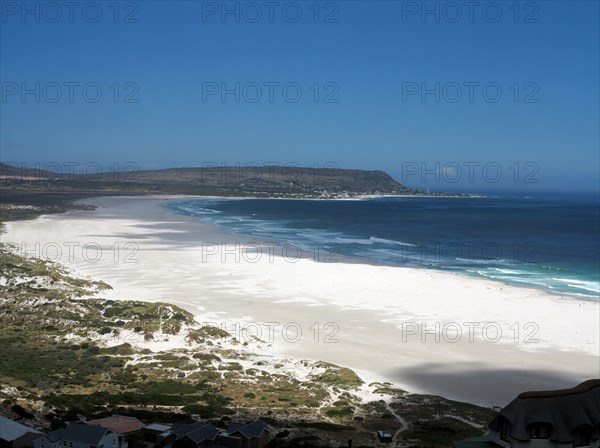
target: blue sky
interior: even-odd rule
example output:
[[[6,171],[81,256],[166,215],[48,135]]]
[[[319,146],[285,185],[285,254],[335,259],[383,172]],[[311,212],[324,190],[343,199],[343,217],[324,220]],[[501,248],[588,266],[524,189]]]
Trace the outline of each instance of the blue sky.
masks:
[[[21,2],[2,1],[1,43],[2,115],[0,130],[1,160],[13,163],[98,163],[104,166],[134,162],[141,168],[222,164],[291,164],[384,170],[411,186],[436,190],[488,191],[598,190],[600,160],[599,121],[599,3],[595,1],[485,2],[468,6],[463,2],[229,2],[224,7],[239,12],[222,15],[223,2],[120,2],[81,2],[71,10],[62,2],[27,2],[25,12]]]

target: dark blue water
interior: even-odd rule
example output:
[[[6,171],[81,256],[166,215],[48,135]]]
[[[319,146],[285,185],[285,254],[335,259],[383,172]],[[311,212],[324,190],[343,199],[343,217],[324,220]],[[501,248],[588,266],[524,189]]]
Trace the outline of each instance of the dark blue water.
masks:
[[[254,237],[257,241],[277,241],[280,245],[293,244],[313,254],[318,247],[321,254],[329,254],[328,260],[347,257],[367,263],[440,269],[525,286],[545,289],[552,292],[599,300],[600,266],[600,205],[597,198],[560,199],[488,197],[484,198],[387,198],[356,201],[243,199],[186,200],[168,205],[175,212],[196,217],[224,227],[235,233]]]

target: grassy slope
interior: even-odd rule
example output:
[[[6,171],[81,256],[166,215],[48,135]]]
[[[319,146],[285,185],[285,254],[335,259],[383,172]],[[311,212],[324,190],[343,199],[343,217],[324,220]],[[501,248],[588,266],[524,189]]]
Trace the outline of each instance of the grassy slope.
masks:
[[[397,436],[401,446],[452,446],[451,441],[481,434],[485,424],[493,418],[494,411],[437,397],[408,394],[388,384],[369,384],[372,398],[363,403],[354,393],[363,381],[350,370],[322,362],[279,360],[255,354],[266,351],[260,344],[241,344],[219,329],[198,327],[189,313],[171,304],[104,300],[96,297],[109,286],[102,282],[76,278],[60,265],[20,256],[0,243],[0,405],[3,413],[12,416],[34,417],[49,426],[57,426],[81,413],[89,417],[109,415],[116,412],[152,421],[190,420],[191,416],[213,420],[215,424],[224,425],[229,418],[247,419],[262,418],[275,428],[274,446],[345,446],[348,439],[354,439],[354,446],[378,446],[373,435],[377,429],[396,431],[403,427],[398,417],[408,424]],[[2,208],[2,220],[32,218],[42,213],[65,211],[75,197],[49,194],[44,198],[18,197],[19,208]],[[135,346],[134,340],[147,341],[164,335],[181,338],[188,343],[184,348],[156,353]],[[302,381],[293,373],[295,368],[314,369],[317,373]]]

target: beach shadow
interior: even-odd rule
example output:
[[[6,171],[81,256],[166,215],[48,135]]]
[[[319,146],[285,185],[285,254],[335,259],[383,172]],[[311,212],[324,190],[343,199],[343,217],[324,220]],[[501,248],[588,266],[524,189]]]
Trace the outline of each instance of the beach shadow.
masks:
[[[456,364],[431,363],[404,369],[397,369],[394,374],[399,377],[418,390],[435,390],[440,396],[487,406],[505,406],[519,394],[526,391],[563,389],[572,387],[590,378],[581,376],[576,373],[571,375],[566,373],[523,369],[515,369],[491,368],[486,364],[461,362]]]

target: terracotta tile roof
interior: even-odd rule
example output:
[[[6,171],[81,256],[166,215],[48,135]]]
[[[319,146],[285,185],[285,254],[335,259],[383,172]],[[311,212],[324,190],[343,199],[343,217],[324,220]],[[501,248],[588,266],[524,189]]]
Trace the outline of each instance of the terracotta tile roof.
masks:
[[[137,419],[133,417],[122,416],[118,415],[113,415],[113,416],[100,419],[91,420],[86,423],[92,424],[96,424],[120,434],[126,434],[141,430],[145,426],[142,422]]]

